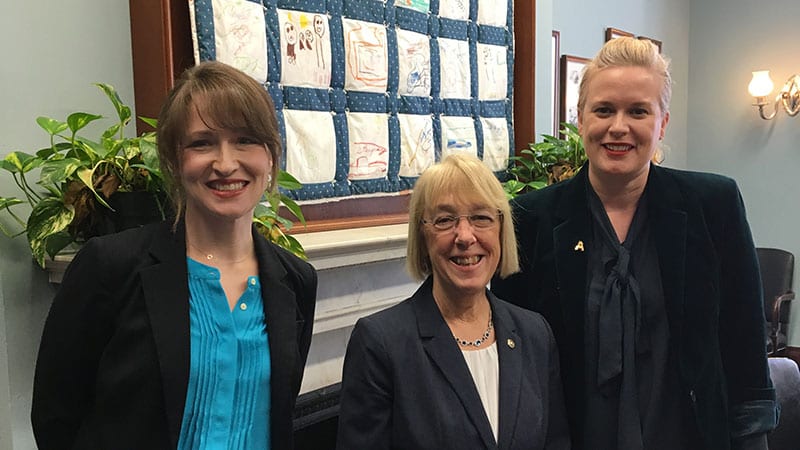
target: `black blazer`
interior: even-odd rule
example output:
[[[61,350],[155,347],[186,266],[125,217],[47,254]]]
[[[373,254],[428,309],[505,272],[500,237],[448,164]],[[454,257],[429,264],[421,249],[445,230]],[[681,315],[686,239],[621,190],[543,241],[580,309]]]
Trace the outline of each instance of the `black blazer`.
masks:
[[[182,422],[189,376],[190,348],[189,296],[184,232],[181,225],[175,234],[165,222],[89,240],[67,269],[46,321],[37,361],[33,395],[32,418],[33,431],[40,449],[176,449]],[[253,229],[271,357],[271,441],[273,450],[292,448],[292,414],[302,377],[312,333],[317,281],[316,272],[309,264],[267,241]]]
[[[337,448],[341,450],[424,449],[567,449],[569,445],[555,343],[549,328],[541,316],[506,303],[487,292],[492,310],[499,362],[499,444],[495,443],[489,422],[465,360],[432,296],[432,282],[430,277],[412,297],[390,308],[358,321],[348,344],[343,373]]]
[[[768,431],[775,426],[775,397],[768,370],[764,342],[764,317],[758,263],[742,200],[735,182],[723,176],[651,166],[647,183],[649,224],[656,242],[672,345],[676,349],[687,414],[694,418],[705,449],[727,449],[734,438]],[[576,248],[579,241],[591,239],[592,220],[587,202],[588,164],[573,179],[519,197],[512,203],[523,271],[504,280],[494,279],[491,288],[497,295],[523,307],[542,313],[551,325],[558,344],[569,419],[575,448],[582,448],[584,385],[584,326],[587,278],[587,253]]]

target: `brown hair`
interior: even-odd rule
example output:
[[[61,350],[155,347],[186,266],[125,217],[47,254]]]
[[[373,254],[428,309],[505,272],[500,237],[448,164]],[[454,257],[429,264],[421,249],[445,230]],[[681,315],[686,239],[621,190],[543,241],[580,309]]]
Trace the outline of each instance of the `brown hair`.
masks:
[[[426,278],[432,271],[430,258],[423,234],[422,222],[426,209],[433,206],[438,199],[447,194],[453,193],[462,198],[474,199],[496,209],[502,214],[500,231],[501,257],[496,272],[503,278],[519,270],[517,245],[509,203],[501,184],[487,166],[476,157],[465,153],[457,153],[447,157],[440,163],[427,168],[415,184],[410,202],[409,213],[406,268],[413,277],[419,280]]]
[[[245,130],[264,144],[270,153],[272,161],[271,178],[267,191],[276,190],[277,175],[282,149],[281,140],[274,105],[265,87],[243,72],[226,64],[214,61],[207,61],[190,68],[183,73],[167,97],[159,114],[157,133],[157,146],[160,165],[167,189],[176,211],[176,222],[180,219],[185,205],[185,196],[180,180],[180,164],[183,145],[182,141],[187,130],[191,108],[196,108],[203,121],[210,127]]]

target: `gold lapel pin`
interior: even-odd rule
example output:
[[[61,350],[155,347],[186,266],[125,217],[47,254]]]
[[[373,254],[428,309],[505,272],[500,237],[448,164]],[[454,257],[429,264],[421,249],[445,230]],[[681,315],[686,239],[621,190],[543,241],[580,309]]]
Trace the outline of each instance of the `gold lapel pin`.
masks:
[[[507,344],[509,348],[514,349],[515,347],[515,343],[513,339],[509,338],[508,340],[507,338]]]
[[[584,244],[582,240],[579,240],[575,246],[573,250],[583,252],[584,250]]]

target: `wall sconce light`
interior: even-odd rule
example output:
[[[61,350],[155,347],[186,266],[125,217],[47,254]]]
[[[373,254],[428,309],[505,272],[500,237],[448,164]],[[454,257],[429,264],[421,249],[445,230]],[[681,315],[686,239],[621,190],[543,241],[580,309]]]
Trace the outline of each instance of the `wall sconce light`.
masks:
[[[769,75],[769,71],[765,70],[752,72],[753,77],[748,86],[749,93],[756,99],[753,105],[758,107],[761,118],[765,120],[769,120],[775,117],[781,103],[789,116],[796,116],[800,111],[800,75],[795,74],[790,77],[774,100],[774,111],[770,114],[765,116],[764,107],[770,103],[767,98],[773,90],[774,85]]]

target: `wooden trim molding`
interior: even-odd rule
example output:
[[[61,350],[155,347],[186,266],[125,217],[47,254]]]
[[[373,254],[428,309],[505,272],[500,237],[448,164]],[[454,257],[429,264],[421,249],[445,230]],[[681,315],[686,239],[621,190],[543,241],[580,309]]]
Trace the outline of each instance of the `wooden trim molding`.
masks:
[[[193,64],[193,53],[190,28],[188,2],[184,0],[130,0],[129,7],[131,22],[131,36],[135,99],[135,108],[137,116],[156,118],[160,110],[161,104],[174,83],[175,78],[184,70]],[[137,119],[137,132],[148,131],[149,126]]]
[[[514,136],[515,154],[519,154],[521,150],[528,148],[528,143],[536,141],[535,128],[535,59],[536,41],[535,34],[536,28],[535,1],[527,0],[514,0],[514,33],[515,37],[514,48],[514,93],[513,104]]]

